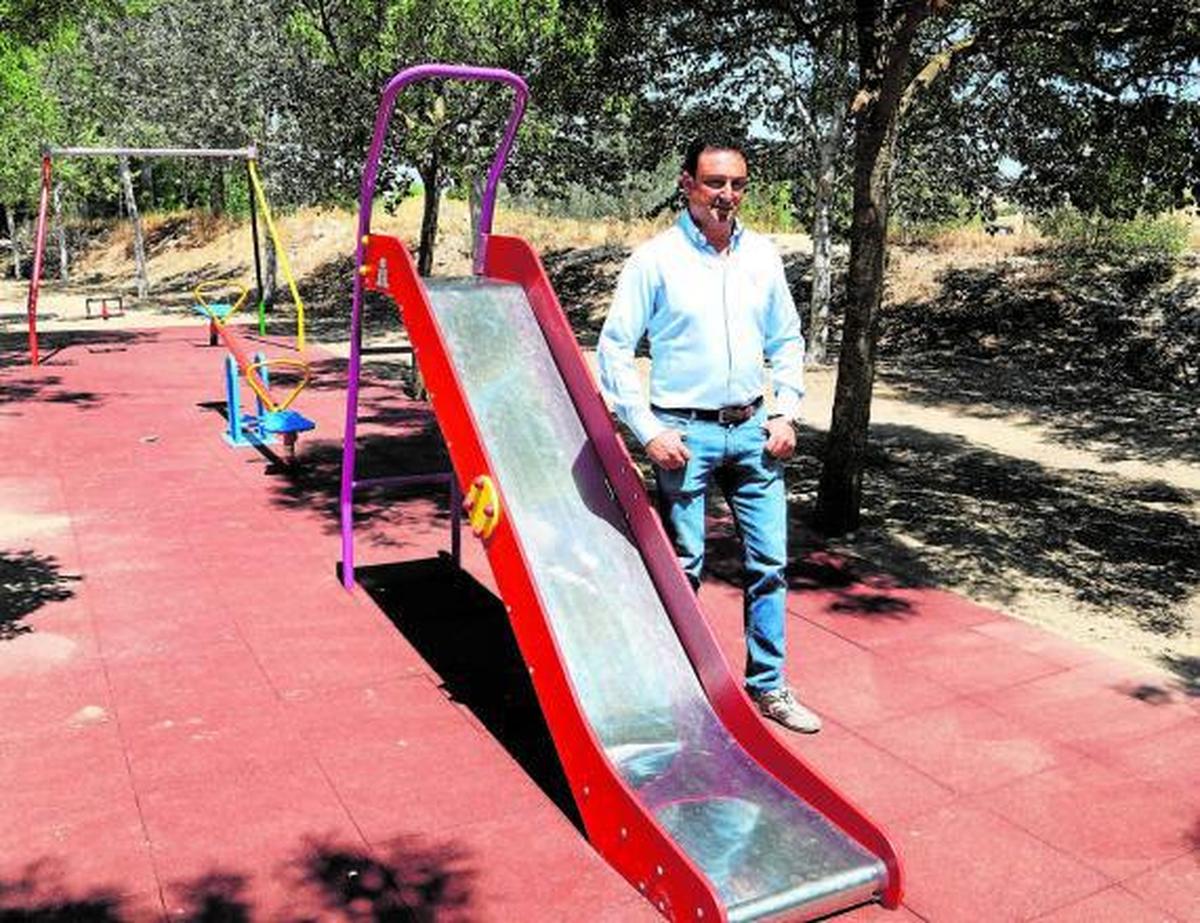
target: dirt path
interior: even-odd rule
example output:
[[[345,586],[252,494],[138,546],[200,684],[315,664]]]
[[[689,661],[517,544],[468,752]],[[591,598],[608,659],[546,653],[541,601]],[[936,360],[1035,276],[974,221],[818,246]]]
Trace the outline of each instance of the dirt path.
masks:
[[[973,579],[977,569],[961,567],[955,551],[905,529],[903,523],[888,522],[886,542],[870,530],[846,543],[846,548],[890,568],[912,572],[913,557],[926,566],[932,562],[940,579],[965,591],[974,598],[1072,638],[1098,646],[1109,653],[1167,666],[1194,687],[1200,662],[1200,587],[1193,586],[1176,602],[1174,631],[1140,625],[1136,604],[1111,600],[1105,606],[1085,601],[1071,584],[1037,575],[1037,571],[1019,566],[1003,567],[986,581]],[[1167,485],[1169,503],[1150,495],[1144,505],[1168,509],[1191,524],[1191,542],[1168,552],[1181,555],[1196,554],[1195,535],[1200,528],[1200,465],[1177,460],[1158,462],[1112,458],[1109,446],[1097,445],[1093,451],[1063,444],[1053,429],[1027,414],[994,412],[976,416],[953,404],[933,405],[906,400],[901,392],[880,381],[872,405],[872,426],[877,429],[895,428],[956,440],[1063,478],[1098,476],[1133,490],[1140,485]],[[804,420],[816,430],[827,431],[831,413],[835,375],[830,369],[809,370]],[[1028,546],[1024,555],[1055,554],[1055,549]],[[979,554],[987,554],[981,542]],[[1011,551],[1000,556],[1011,559]]]

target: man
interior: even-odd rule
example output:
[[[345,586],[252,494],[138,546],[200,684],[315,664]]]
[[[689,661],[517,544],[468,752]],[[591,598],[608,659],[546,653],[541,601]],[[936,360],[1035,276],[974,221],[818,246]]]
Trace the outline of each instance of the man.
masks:
[[[797,702],[784,680],[786,601],[786,496],[782,462],[795,451],[794,428],[803,392],[803,339],[779,254],[767,239],[744,228],[735,218],[749,182],[746,158],[738,145],[701,141],[687,150],[680,182],[688,204],[673,226],[636,249],[624,268],[597,347],[601,385],[619,417],[641,442],[654,465],[661,514],[692,587],[698,588],[704,559],[706,492],[716,478],[735,517],[742,543],[745,572],[746,688],[763,715],[799,732],[814,733],[822,727],[819,717]],[[647,334],[651,353],[650,400],[646,402],[634,361],[635,346]],[[764,403],[764,356],[771,364],[776,413],[768,418]]]

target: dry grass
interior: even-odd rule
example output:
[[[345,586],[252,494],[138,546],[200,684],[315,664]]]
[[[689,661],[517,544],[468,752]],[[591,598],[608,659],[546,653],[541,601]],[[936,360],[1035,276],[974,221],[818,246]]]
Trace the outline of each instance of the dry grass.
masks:
[[[205,215],[190,222],[185,232],[159,246],[149,243],[149,274],[153,280],[164,280],[218,266],[246,276],[253,268],[247,222]],[[497,233],[515,234],[528,240],[539,252],[610,245],[627,245],[648,238],[662,225],[654,223],[567,219],[515,211],[502,207],[498,208],[493,227]],[[287,249],[288,260],[297,277],[303,278],[333,260],[354,254],[357,213],[340,209],[309,207],[276,217],[276,225]],[[445,198],[440,211],[435,273],[452,275],[469,272],[471,242],[466,202]],[[88,274],[96,273],[105,278],[125,278],[132,275],[132,234],[126,221],[115,224],[108,238],[110,245],[94,251],[78,264]],[[414,242],[419,235],[422,207],[420,198],[410,198],[391,213],[377,206],[371,222],[374,230]],[[174,219],[170,216],[147,215],[145,225],[147,241],[154,242]]]
[[[1194,207],[1190,210],[1186,210],[1181,213],[1183,217],[1187,222],[1189,227],[1189,239],[1188,237],[1189,248],[1196,253],[1200,253],[1200,209]]]
[[[980,227],[968,226],[940,232],[928,241],[929,248],[938,252],[952,252],[982,259],[995,260],[1023,254],[1042,243],[1044,239],[1035,226],[1028,222],[1022,217],[1012,224],[1002,226],[1013,228],[1012,233],[990,235]]]
[[[950,268],[969,268],[1023,259],[1044,245],[1045,239],[1032,224],[1021,218],[1013,225],[1015,233],[990,235],[979,227],[964,227],[943,231],[926,240],[913,244],[894,240],[889,250],[889,265],[886,284],[886,299],[893,303],[901,303],[932,300],[941,290],[941,275]]]
[[[215,277],[250,283],[254,270],[247,222],[220,217],[148,214],[145,221],[152,289],[160,297],[170,292],[185,294],[199,281]],[[1045,243],[1032,224],[1017,218],[1013,234],[990,236],[980,228],[962,228],[944,232],[913,246],[897,240],[891,248],[887,296],[893,301],[928,300],[939,292],[939,276],[950,266],[961,268],[1020,259]],[[494,230],[524,237],[543,255],[573,249],[632,246],[659,230],[670,215],[657,222],[629,222],[559,218],[499,207]],[[352,256],[357,216],[350,210],[311,207],[275,217],[292,269],[301,280]],[[133,275],[131,231],[126,221],[112,223],[103,243],[76,260],[74,276],[93,285],[131,292]],[[470,235],[466,202],[446,198],[442,205],[434,271],[438,275],[460,275],[470,272]],[[414,242],[419,235],[422,201],[411,197],[392,213],[377,205],[372,228]],[[1189,214],[1192,248],[1200,252],[1200,216]],[[803,238],[789,249],[808,250],[808,238]]]

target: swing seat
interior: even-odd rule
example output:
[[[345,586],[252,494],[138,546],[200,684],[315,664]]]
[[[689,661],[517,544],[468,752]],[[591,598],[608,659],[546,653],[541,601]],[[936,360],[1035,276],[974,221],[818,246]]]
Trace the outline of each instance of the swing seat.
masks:
[[[234,310],[235,305],[228,302],[214,302],[216,303],[196,304],[191,305],[194,310],[214,321],[221,321]]]
[[[264,433],[277,434],[282,434],[306,432],[315,429],[315,423],[293,409],[273,411],[266,411],[259,418],[259,425]]]

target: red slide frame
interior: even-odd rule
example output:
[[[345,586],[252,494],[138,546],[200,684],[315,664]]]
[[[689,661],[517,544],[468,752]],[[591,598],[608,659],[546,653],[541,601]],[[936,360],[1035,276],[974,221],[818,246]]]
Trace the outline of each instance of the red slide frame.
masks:
[[[887,908],[899,907],[902,890],[899,858],[884,832],[778,740],[766,727],[726,661],[675,556],[638,473],[619,436],[536,253],[520,238],[490,235],[485,240],[484,277],[522,285],[587,434],[594,445],[667,612],[717,716],[751,757],[782,783],[884,862],[889,878],[879,900]],[[518,537],[508,518],[503,516],[484,546],[592,846],[670,919],[725,920],[725,908],[709,881],[648,813],[608,761],[573,692]],[[466,490],[478,475],[491,474],[491,465],[455,369],[447,358],[428,298],[406,246],[393,236],[370,234],[362,267],[366,287],[389,294],[399,306],[460,484]]]

